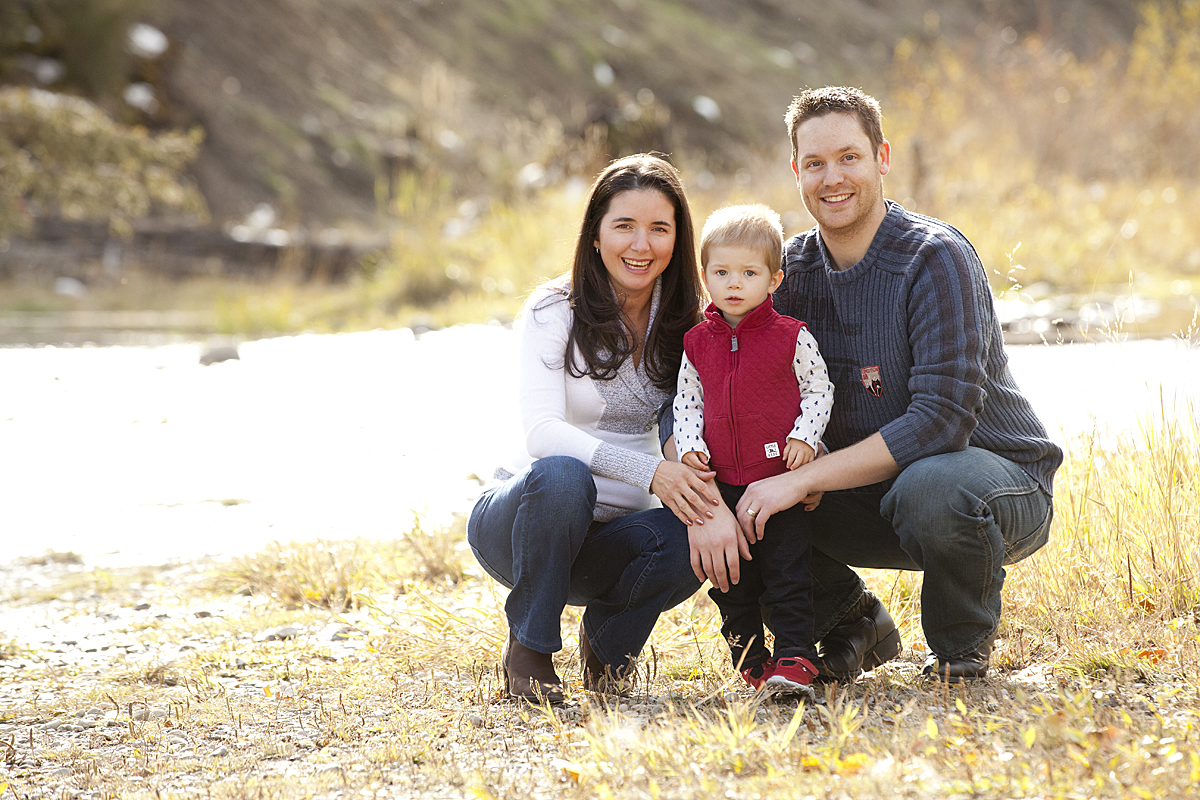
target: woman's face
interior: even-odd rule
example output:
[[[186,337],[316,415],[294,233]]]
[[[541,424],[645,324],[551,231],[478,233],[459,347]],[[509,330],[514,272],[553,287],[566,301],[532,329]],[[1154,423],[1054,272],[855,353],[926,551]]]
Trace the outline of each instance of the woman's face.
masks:
[[[594,245],[598,250],[615,291],[623,302],[649,300],[655,280],[667,267],[673,255],[676,233],[674,206],[665,194],[655,189],[638,189],[621,192],[612,198],[607,212],[602,219]]]

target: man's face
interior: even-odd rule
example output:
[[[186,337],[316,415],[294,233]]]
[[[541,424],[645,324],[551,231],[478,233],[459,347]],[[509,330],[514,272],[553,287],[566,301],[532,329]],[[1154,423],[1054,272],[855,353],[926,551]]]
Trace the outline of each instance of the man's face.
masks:
[[[836,112],[807,120],[796,129],[797,161],[792,166],[805,206],[824,234],[851,235],[881,218],[884,212],[882,178],[890,169],[890,146],[885,140],[877,153],[872,151],[870,140],[854,115]]]

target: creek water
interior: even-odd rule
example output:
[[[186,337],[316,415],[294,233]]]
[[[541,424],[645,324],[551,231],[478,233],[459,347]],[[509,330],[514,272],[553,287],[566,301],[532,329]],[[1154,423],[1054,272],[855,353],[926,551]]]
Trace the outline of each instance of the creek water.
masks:
[[[521,441],[515,394],[515,335],[503,327],[471,325],[415,336],[409,330],[275,338],[243,343],[238,360],[200,366],[201,345],[0,349],[0,562],[51,550],[76,552],[93,565],[164,563],[206,555],[233,555],[258,550],[270,541],[397,537],[419,523],[427,529],[446,524],[470,507],[482,480]],[[1064,444],[1083,434],[1136,443],[1136,432],[1150,420],[1200,413],[1200,347],[1172,339],[1104,343],[1009,346],[1013,373],[1057,441]]]

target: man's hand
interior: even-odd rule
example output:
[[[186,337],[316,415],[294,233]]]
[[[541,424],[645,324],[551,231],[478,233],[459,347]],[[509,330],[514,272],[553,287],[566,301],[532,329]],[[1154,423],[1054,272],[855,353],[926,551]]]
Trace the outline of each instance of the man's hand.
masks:
[[[749,545],[732,512],[722,503],[709,524],[702,527],[692,527],[688,530],[692,570],[700,581],[707,579],[722,592],[728,591],[729,585],[738,583],[740,579],[740,557],[751,561]]]
[[[708,458],[705,454],[699,451],[689,451],[682,456],[681,462],[696,471],[703,473],[710,473],[710,468]]]
[[[815,455],[813,448],[806,443],[800,440],[792,438],[787,438],[783,454],[783,458],[789,470],[794,470],[799,467],[810,462],[814,459]]]
[[[736,510],[737,521],[751,542],[761,541],[764,535],[766,522],[773,514],[791,507],[797,503],[803,503],[806,510],[810,511],[817,508],[823,493],[812,487],[806,479],[809,473],[805,468],[753,482],[747,489],[738,503]]]
[[[715,472],[697,472],[685,464],[672,461],[663,461],[658,464],[649,490],[687,526],[705,525],[705,519],[714,519],[713,507],[723,505],[718,491],[712,482]]]

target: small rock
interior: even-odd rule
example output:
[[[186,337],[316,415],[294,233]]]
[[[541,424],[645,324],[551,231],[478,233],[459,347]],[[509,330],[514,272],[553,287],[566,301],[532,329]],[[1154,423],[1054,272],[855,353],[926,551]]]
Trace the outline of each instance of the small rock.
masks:
[[[283,640],[293,638],[299,635],[300,631],[298,627],[289,625],[281,627],[274,632],[274,636],[278,639]]]
[[[471,713],[465,717],[468,724],[476,728],[482,728],[484,725],[484,721],[482,717],[477,714]]]
[[[236,346],[232,345],[222,345],[209,348],[200,355],[200,364],[205,366],[230,360],[241,360]]]
[[[56,278],[54,285],[55,294],[79,298],[87,294],[87,286],[80,280],[76,278],[68,276],[61,276]]]
[[[208,618],[213,616],[211,612],[203,610],[195,612],[194,616],[198,618]]]
[[[228,755],[229,751],[227,747],[222,745],[214,749],[209,755],[212,757],[223,757]]]
[[[243,669],[248,666],[248,662],[241,658],[237,658],[235,663],[237,669]]]
[[[148,603],[141,603],[134,606],[133,609],[135,611],[142,611],[147,610],[152,606]]]

